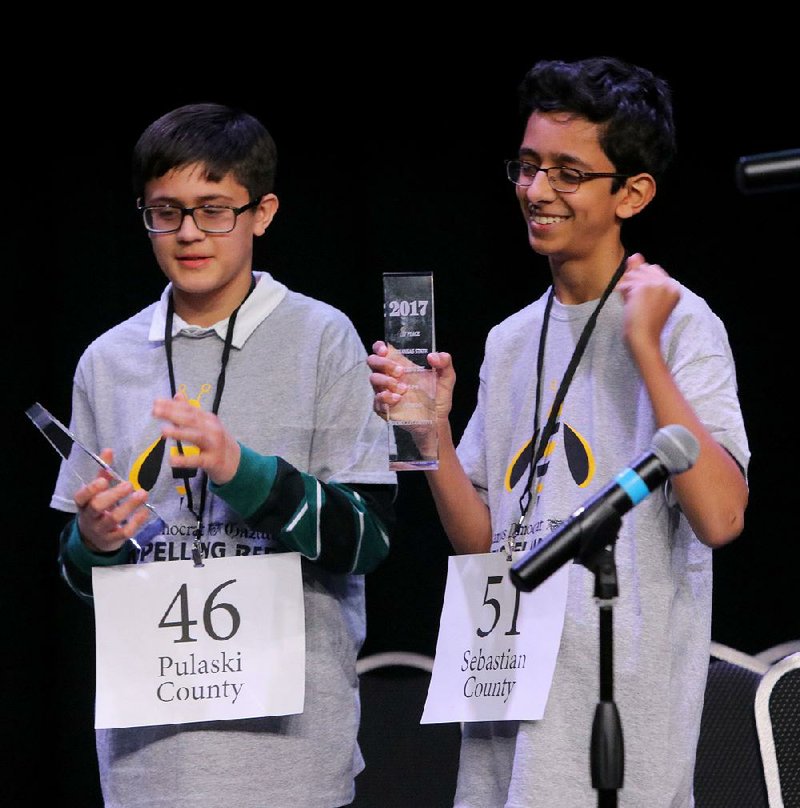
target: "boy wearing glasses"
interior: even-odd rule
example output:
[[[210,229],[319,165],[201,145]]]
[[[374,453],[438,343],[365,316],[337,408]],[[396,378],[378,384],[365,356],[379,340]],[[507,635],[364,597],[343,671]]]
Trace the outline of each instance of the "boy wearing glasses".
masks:
[[[425,472],[444,527],[457,553],[531,551],[650,443],[656,430],[677,423],[696,437],[700,451],[692,468],[671,478],[623,519],[614,545],[619,594],[614,606],[614,692],[624,735],[624,778],[619,805],[685,808],[693,804],[693,769],[708,665],[711,615],[712,551],[736,538],[743,530],[749,450],[738,399],[734,362],[724,326],[702,299],[622,242],[622,226],[648,206],[675,147],[669,85],[644,69],[608,57],[574,62],[540,61],[527,73],[520,90],[525,126],[517,158],[506,163],[508,179],[514,184],[531,248],[548,261],[553,284],[542,297],[491,329],[486,342],[476,409],[456,447],[448,421],[456,376],[449,353],[431,353],[429,363],[438,370],[439,469]],[[465,723],[456,804],[460,808],[541,808],[589,806],[619,787],[591,781],[590,738],[599,689],[598,609],[592,572],[578,562],[557,571],[566,577],[559,648],[543,719]],[[376,410],[383,413],[407,393],[401,359],[380,341],[369,358]],[[514,538],[514,524],[525,526]]]
[[[385,426],[373,411],[364,347],[348,317],[333,307],[290,290],[267,273],[253,269],[253,238],[263,236],[279,206],[273,189],[277,150],[263,124],[246,113],[219,105],[201,103],[172,110],[145,129],[134,150],[134,188],[156,259],[169,282],[160,300],[97,338],[82,355],[74,378],[71,431],[89,446],[107,447],[101,457],[126,478],[117,485],[75,452],[62,465],[51,505],[74,515],[63,532],[60,558],[66,581],[91,604],[93,567],[178,559],[212,566],[218,557],[300,552],[306,652],[304,702],[300,714],[97,730],[97,753],[106,808],[291,805],[320,808],[347,805],[354,797],[354,778],[364,766],[357,742],[359,707],[355,661],[365,635],[364,575],[387,556],[395,478],[389,470]],[[151,507],[164,520],[155,527]],[[75,485],[75,474],[89,483]],[[227,670],[238,671],[235,657]]]

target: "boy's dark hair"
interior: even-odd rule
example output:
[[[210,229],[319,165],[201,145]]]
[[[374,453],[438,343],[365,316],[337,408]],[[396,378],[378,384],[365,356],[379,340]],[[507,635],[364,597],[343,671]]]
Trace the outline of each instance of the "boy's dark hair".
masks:
[[[132,171],[134,191],[138,199],[143,196],[145,184],[150,180],[162,176],[171,170],[197,163],[205,166],[205,177],[211,181],[219,181],[229,173],[247,189],[252,200],[273,191],[277,160],[277,150],[271,135],[257,119],[243,111],[222,105],[210,103],[201,103],[182,106],[167,113],[148,126],[134,146]]]
[[[658,179],[663,174],[674,155],[676,147],[671,92],[668,83],[644,68],[610,57],[598,57],[572,62],[543,60],[538,62],[529,70],[519,88],[520,110],[526,119],[534,112],[564,111],[576,113],[601,126],[600,145],[618,172],[630,175],[646,171]],[[614,192],[620,187],[615,180]]]

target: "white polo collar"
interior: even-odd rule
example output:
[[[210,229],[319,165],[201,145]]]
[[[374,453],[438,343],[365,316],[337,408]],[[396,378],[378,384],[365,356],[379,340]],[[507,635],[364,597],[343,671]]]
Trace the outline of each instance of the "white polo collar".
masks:
[[[252,293],[243,304],[237,316],[232,343],[239,350],[259,324],[277,307],[288,291],[285,285],[275,280],[269,273],[255,271],[256,285]],[[165,288],[154,310],[148,337],[152,342],[163,342],[166,321],[167,305],[172,288],[171,282]],[[214,330],[221,339],[225,339],[229,317],[221,320],[211,326],[205,327],[190,325],[174,313],[173,318],[172,337],[182,332],[189,334],[198,335]]]

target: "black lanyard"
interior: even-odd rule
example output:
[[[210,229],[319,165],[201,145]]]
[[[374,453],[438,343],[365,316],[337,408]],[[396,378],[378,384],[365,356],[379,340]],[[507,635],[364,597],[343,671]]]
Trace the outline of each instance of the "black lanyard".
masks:
[[[224,387],[226,371],[233,339],[236,319],[239,311],[256,286],[255,276],[251,274],[251,284],[245,297],[229,317],[226,332],[218,377],[211,412],[217,415]],[[201,475],[200,499],[199,508],[195,512],[188,471],[183,476],[186,490],[187,506],[197,522],[192,553],[195,566],[202,566],[202,558],[200,543],[203,530],[203,517],[206,503],[207,487],[207,474],[204,469]],[[167,305],[164,342],[169,376],[171,394],[174,399],[177,390],[176,386],[172,350],[172,331],[174,315],[174,304],[172,292],[170,292]],[[181,441],[176,441],[178,452],[183,455],[183,447]]]
[[[600,312],[624,271],[628,256],[626,252],[606,287],[596,306],[584,327],[560,384],[544,429],[537,441],[544,364],[545,344],[555,288],[551,286],[543,317],[537,361],[537,379],[534,418],[534,430],[532,440],[536,442],[531,452],[528,479],[519,501],[521,515],[518,524],[521,525],[530,505],[532,497],[531,493],[535,472],[554,430],[559,411],[594,328]]]

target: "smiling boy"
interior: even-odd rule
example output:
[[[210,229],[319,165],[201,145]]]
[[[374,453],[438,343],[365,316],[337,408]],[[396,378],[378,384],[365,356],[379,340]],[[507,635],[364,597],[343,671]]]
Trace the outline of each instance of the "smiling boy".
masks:
[[[618,804],[627,808],[687,808],[693,804],[693,770],[709,656],[711,616],[712,550],[734,540],[743,529],[748,493],[746,477],[749,450],[738,399],[734,364],[724,326],[703,300],[639,253],[629,253],[622,239],[623,224],[646,209],[676,148],[669,86],[647,70],[609,57],[574,62],[542,61],[529,70],[519,90],[525,124],[517,158],[506,163],[533,251],[547,259],[552,283],[546,294],[491,329],[486,342],[476,408],[456,447],[449,421],[455,375],[450,353],[431,353],[429,363],[438,370],[439,469],[425,472],[444,527],[456,552],[482,553],[503,551],[509,528],[524,516],[528,530],[513,550],[530,550],[650,443],[655,431],[673,423],[687,428],[699,442],[697,462],[625,516],[614,548],[620,592],[614,608],[614,690],[624,733],[624,781]],[[560,646],[543,719],[468,723],[464,727],[456,804],[460,808],[580,808],[597,803],[590,772],[590,735],[598,694],[598,619],[592,572],[576,562],[565,567],[568,582]],[[368,360],[378,413],[396,404],[408,390],[402,379],[403,368],[380,341]]]

